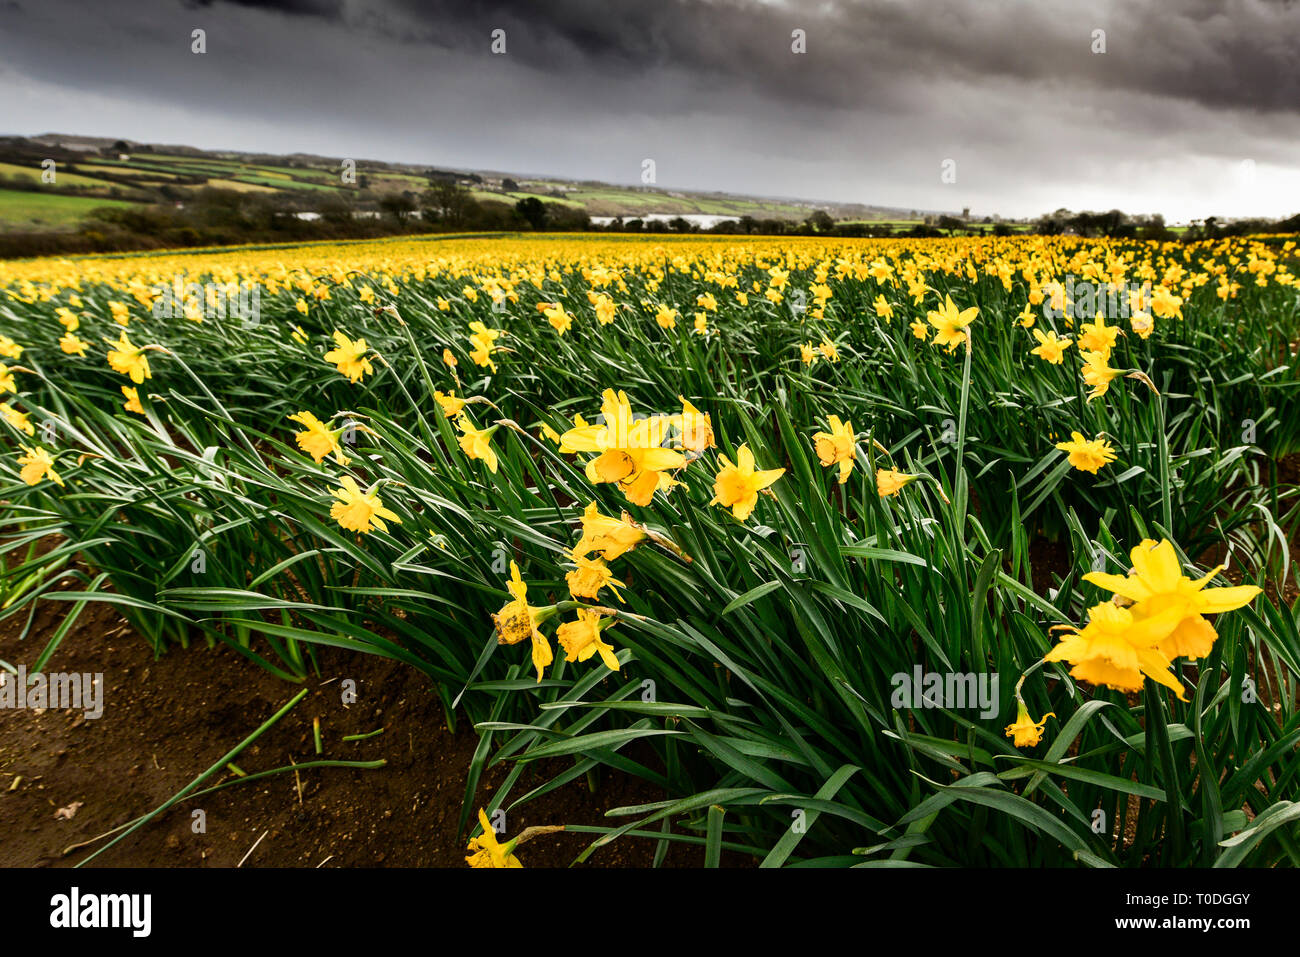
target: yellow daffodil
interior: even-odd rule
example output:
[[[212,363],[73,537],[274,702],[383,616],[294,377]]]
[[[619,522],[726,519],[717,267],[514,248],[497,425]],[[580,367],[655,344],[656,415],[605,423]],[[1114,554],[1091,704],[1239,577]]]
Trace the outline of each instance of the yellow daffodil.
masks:
[[[1149,313],[1141,311],[1135,311],[1130,317],[1130,325],[1134,333],[1144,340],[1150,336],[1154,328],[1154,323],[1152,317]]]
[[[572,327],[572,319],[566,312],[562,304],[556,303],[552,304],[539,304],[539,308],[544,305],[548,308],[543,309],[544,316],[561,337]]]
[[[30,436],[34,435],[35,429],[30,421],[28,413],[21,412],[14,408],[8,403],[0,403],[0,413],[10,425]]]
[[[571,552],[575,561],[597,551],[607,561],[613,561],[632,549],[648,536],[625,512],[620,519],[601,515],[596,502],[592,502],[586,507],[582,520],[582,536]]]
[[[1040,742],[1043,728],[1048,717],[1055,717],[1054,713],[1048,712],[1038,722],[1032,719],[1024,702],[1018,699],[1016,721],[1005,728],[1005,736],[1014,738],[1014,744],[1017,748],[1035,746]]]
[[[1158,318],[1182,318],[1181,308],[1184,302],[1183,298],[1175,295],[1162,284],[1154,290],[1151,297],[1151,312]]]
[[[1100,468],[1114,461],[1116,457],[1114,450],[1104,439],[1088,440],[1079,432],[1073,431],[1069,442],[1057,443],[1055,448],[1068,453],[1068,460],[1071,466],[1078,470],[1096,474]]]
[[[747,445],[742,444],[736,454],[736,464],[731,463],[726,456],[719,456],[721,467],[714,481],[714,496],[709,504],[718,504],[731,509],[734,517],[741,522],[746,521],[757,504],[758,492],[769,487],[784,474],[785,469],[756,470],[754,457]]]
[[[456,420],[456,425],[462,434],[458,439],[459,446],[469,459],[483,461],[494,475],[498,468],[498,456],[490,444],[491,437],[498,427],[494,425],[486,429],[477,429],[468,415],[462,412]]]
[[[608,622],[597,611],[581,608],[577,612],[577,621],[562,623],[557,630],[556,637],[565,652],[566,661],[584,661],[598,653],[607,668],[613,671],[619,671],[619,665],[612,646],[601,639],[602,622]]]
[[[1045,660],[1050,662],[1065,661],[1073,665],[1070,674],[1077,679],[1127,692],[1140,691],[1145,676],[1174,691],[1180,699],[1187,700],[1183,687],[1171,670],[1171,659],[1157,648],[1179,624],[1180,609],[1169,609],[1149,617],[1139,617],[1130,610],[1106,601],[1089,609],[1089,621],[1083,629],[1074,629],[1047,653]]]
[[[656,416],[640,419],[634,418],[626,393],[606,388],[602,396],[603,423],[569,430],[562,435],[561,451],[598,454],[586,466],[587,479],[594,483],[617,483],[629,500],[639,505],[648,505],[654,493],[661,485],[660,473],[685,466],[686,460],[680,451],[661,447],[672,417]]]
[[[959,311],[949,294],[940,308],[927,312],[927,319],[936,331],[932,344],[948,347],[949,352],[953,351],[957,346],[967,341],[969,324],[979,315],[979,308],[975,306]]]
[[[1098,353],[1082,352],[1081,355],[1084,360],[1084,365],[1081,371],[1082,377],[1091,390],[1088,395],[1088,401],[1101,396],[1105,395],[1112,379],[1122,374],[1122,370],[1112,368],[1108,365],[1107,357]]]
[[[150,366],[142,348],[138,348],[131,343],[126,332],[122,331],[114,349],[109,351],[107,359],[111,368],[118,373],[128,375],[135,384],[139,385],[151,377]]]
[[[544,670],[553,661],[553,653],[549,643],[537,628],[537,612],[541,609],[527,604],[527,587],[521,578],[517,564],[512,560],[510,564],[511,579],[505,585],[512,598],[493,618],[497,631],[499,644],[513,645],[530,638],[532,645],[532,660],[537,673],[537,682],[542,681]]]
[[[838,483],[842,485],[846,483],[855,463],[855,433],[850,422],[841,420],[837,415],[830,415],[827,420],[831,428],[831,432],[819,431],[813,435],[815,448],[821,464],[826,468],[838,463],[839,469]]]
[[[460,414],[466,402],[465,398],[457,398],[453,392],[445,394],[440,391],[435,390],[433,396],[446,418],[454,418]]]
[[[710,415],[702,412],[692,404],[679,395],[679,399],[684,407],[680,419],[674,422],[680,430],[679,449],[695,452],[701,452],[715,445]]]
[[[905,486],[920,476],[911,474],[881,468],[877,470],[876,481],[879,497],[886,497],[895,495]]]
[[[623,600],[617,589],[624,584],[616,579],[602,559],[574,558],[577,569],[566,574],[566,580],[572,597],[576,599],[583,598],[598,601],[598,591],[607,586],[619,601]]]
[[[127,400],[123,406],[126,411],[142,415],[146,414],[144,409],[140,402],[138,388],[134,387],[122,386],[121,390],[124,396]]]
[[[289,420],[304,425],[304,430],[295,433],[295,441],[301,450],[312,457],[315,463],[319,465],[326,456],[332,455],[340,466],[348,466],[350,459],[344,455],[339,442],[339,437],[345,429],[330,430],[325,423],[309,412],[304,411],[288,416]]]
[[[1056,366],[1062,363],[1065,350],[1071,345],[1072,340],[1068,338],[1058,338],[1053,330],[1046,333],[1038,329],[1033,329],[1033,335],[1041,345],[1031,350],[1032,354]]]
[[[498,841],[496,833],[485,811],[481,808],[477,814],[482,830],[480,835],[470,839],[467,848],[472,853],[464,859],[471,868],[523,868],[522,864],[514,853],[516,842],[512,840],[503,845]]]
[[[364,375],[371,374],[373,369],[367,355],[370,350],[364,337],[353,341],[343,332],[335,330],[332,337],[337,347],[326,353],[323,358],[327,362],[334,363],[340,373],[348,377],[351,383],[355,383],[362,379]]]
[[[331,516],[346,530],[367,534],[374,528],[387,532],[386,520],[401,524],[400,517],[385,507],[373,488],[363,492],[351,476],[344,476],[341,480],[341,487],[332,493],[338,500],[331,505]]]
[[[1173,609],[1179,613],[1168,633],[1158,640],[1157,647],[1167,657],[1203,658],[1208,655],[1218,634],[1204,615],[1235,610],[1245,606],[1261,593],[1261,589],[1253,585],[1213,588],[1207,587],[1224,567],[1219,565],[1202,578],[1193,580],[1184,575],[1173,544],[1169,541],[1145,540],[1129,552],[1133,567],[1128,576],[1092,572],[1083,576],[1085,581],[1105,589],[1130,602],[1133,615],[1153,617]]]
[[[33,449],[21,444],[21,447],[25,454],[20,456],[17,461],[21,468],[20,477],[28,486],[34,486],[47,477],[54,483],[62,487],[64,482],[54,469],[55,457],[41,446],[37,446]]]
[[[1085,323],[1081,325],[1078,346],[1082,352],[1091,352],[1100,354],[1104,358],[1108,359],[1115,344],[1119,332],[1119,328],[1106,326],[1104,316],[1098,315],[1094,323]]]

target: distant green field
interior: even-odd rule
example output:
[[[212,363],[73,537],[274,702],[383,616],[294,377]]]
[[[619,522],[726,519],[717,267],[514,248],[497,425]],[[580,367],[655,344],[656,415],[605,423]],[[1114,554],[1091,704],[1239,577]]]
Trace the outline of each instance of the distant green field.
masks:
[[[511,192],[499,192],[488,190],[473,190],[472,195],[475,200],[511,204],[531,196],[545,202],[575,208],[583,208],[583,203],[569,199],[530,193],[525,191]]]
[[[177,174],[135,165],[121,164],[111,164],[107,163],[83,164],[77,164],[79,169],[93,173],[108,173],[118,176],[124,176],[133,179],[158,180],[172,180],[177,178]]]
[[[121,185],[96,178],[97,174],[128,178],[142,188],[135,194],[143,201],[158,194],[145,191],[168,185],[184,190],[201,189],[202,185],[183,181],[203,177],[211,187],[250,193],[282,193],[309,199],[311,193],[349,194],[359,192],[362,182],[376,198],[392,192],[421,192],[430,186],[426,176],[406,168],[374,168],[365,163],[357,169],[357,184],[342,184],[337,167],[324,160],[317,166],[292,166],[275,160],[248,163],[231,154],[198,155],[139,152],[125,160],[93,153],[76,166],[80,173],[64,172],[61,165],[56,184],[47,189],[51,192],[68,187],[96,190],[104,195]],[[474,200],[512,205],[529,196],[549,204],[582,210],[593,216],[641,217],[652,214],[675,215],[701,214],[739,217],[805,219],[813,208],[789,203],[707,194],[678,193],[655,187],[642,188],[544,178],[524,180],[525,189],[504,191],[486,186],[470,189]],[[34,224],[67,225],[76,222],[81,213],[107,201],[92,200],[88,203],[47,204],[33,198],[21,203],[0,204],[0,229],[27,229]],[[0,176],[23,176],[39,182],[40,169],[0,162]],[[556,196],[543,194],[556,189]]]
[[[789,204],[700,195],[673,195],[666,191],[644,191],[632,188],[606,187],[602,188],[580,188],[567,194],[571,202],[580,203],[592,215],[636,215],[641,213],[730,215],[735,216],[751,215],[757,218],[778,217],[804,219],[812,210]]]
[[[32,229],[61,229],[73,227],[93,209],[105,207],[128,207],[134,205],[127,202],[90,197],[72,196],[48,192],[31,192],[0,189],[0,231],[16,232]]]
[[[55,184],[46,184],[51,190],[64,186],[97,187],[109,188],[112,184],[105,181],[81,175],[63,172],[61,168],[55,167]],[[0,176],[25,178],[37,183],[41,183],[42,169],[0,162]]]

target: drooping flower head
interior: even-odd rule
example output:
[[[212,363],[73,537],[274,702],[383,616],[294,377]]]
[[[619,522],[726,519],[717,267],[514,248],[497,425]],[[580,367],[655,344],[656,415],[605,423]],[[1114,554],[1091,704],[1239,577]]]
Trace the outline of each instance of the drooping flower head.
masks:
[[[471,868],[500,868],[521,869],[523,865],[514,853],[516,842],[512,840],[503,845],[498,839],[494,828],[485,811],[481,808],[477,814],[482,830],[480,835],[470,839],[467,848],[472,854],[464,858]]]
[[[460,446],[469,459],[483,461],[494,475],[498,468],[498,457],[490,442],[492,436],[499,426],[494,425],[484,429],[477,429],[468,415],[462,412],[456,420],[456,426],[463,434],[457,438]]]
[[[893,470],[882,469],[877,469],[876,481],[878,493],[881,498],[895,495],[905,486],[919,477],[918,475],[905,473]]]
[[[521,577],[517,564],[512,560],[510,564],[511,579],[505,584],[513,599],[505,605],[492,617],[497,630],[499,644],[513,645],[531,638],[532,648],[532,660],[536,670],[538,683],[542,680],[545,668],[553,661],[553,653],[550,644],[537,628],[537,608],[527,603],[527,587]]]
[[[1012,737],[1017,748],[1035,746],[1040,742],[1043,728],[1048,717],[1055,717],[1054,713],[1048,712],[1038,721],[1034,721],[1030,715],[1024,701],[1017,699],[1017,720],[1005,728],[1005,736]]]
[[[586,507],[582,520],[582,535],[571,553],[575,561],[594,552],[599,552],[606,561],[613,561],[634,548],[647,537],[645,531],[635,524],[625,512],[619,519],[601,515],[596,502],[592,502]]]
[[[826,467],[838,464],[839,468],[838,484],[845,484],[855,464],[855,433],[850,422],[842,421],[835,415],[830,415],[827,420],[831,428],[831,432],[819,431],[813,435],[815,448],[821,464]]]
[[[342,451],[338,438],[346,429],[331,430],[311,412],[303,411],[289,416],[289,420],[302,424],[305,428],[295,434],[295,441],[301,450],[312,457],[315,463],[319,465],[326,456],[332,455],[340,466],[347,466],[350,460]]]
[[[332,503],[330,515],[346,530],[367,534],[374,528],[387,532],[386,520],[401,524],[400,517],[385,507],[373,488],[367,491],[361,490],[352,476],[344,476],[341,480],[341,487],[332,493],[339,500]]]
[[[562,623],[557,630],[556,637],[566,654],[566,661],[584,661],[598,653],[606,666],[613,671],[619,671],[619,665],[612,646],[601,638],[602,622],[610,620],[604,618],[596,611],[580,607],[577,612],[577,621]]]

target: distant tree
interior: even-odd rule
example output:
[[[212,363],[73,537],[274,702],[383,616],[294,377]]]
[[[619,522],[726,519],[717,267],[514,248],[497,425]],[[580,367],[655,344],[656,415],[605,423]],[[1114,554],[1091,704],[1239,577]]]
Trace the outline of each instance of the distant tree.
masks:
[[[546,204],[536,197],[529,196],[517,202],[514,210],[535,230],[541,230],[546,222],[548,214]]]
[[[668,225],[669,229],[676,232],[690,232],[692,229],[692,224],[681,216],[677,216],[668,221]]]
[[[502,188],[504,191],[511,192],[519,191],[520,187],[516,180],[510,178],[503,178],[502,183]]]
[[[835,223],[829,213],[824,210],[817,210],[807,218],[806,222],[810,227],[818,232],[829,232],[834,229]]]
[[[433,187],[420,194],[422,214],[425,219],[441,221],[451,227],[458,228],[466,224],[477,205],[469,189],[449,180],[438,180]]]
[[[380,210],[391,216],[399,224],[404,224],[411,213],[415,211],[417,206],[413,198],[405,193],[396,192],[386,194],[379,199]]]
[[[336,194],[327,194],[316,204],[316,211],[324,221],[335,224],[349,223],[352,219],[353,213],[351,204],[344,196]]]

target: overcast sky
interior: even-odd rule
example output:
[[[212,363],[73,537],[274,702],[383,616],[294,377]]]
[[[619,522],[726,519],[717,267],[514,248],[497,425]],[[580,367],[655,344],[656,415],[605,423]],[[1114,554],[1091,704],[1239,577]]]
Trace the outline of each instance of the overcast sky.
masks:
[[[1290,215],[1300,211],[1300,3],[1290,0],[705,0],[171,0],[0,0],[0,133],[62,132],[219,149],[292,152],[639,183],[644,159],[654,159],[659,187],[726,191],[1011,216],[1034,215],[1059,208],[1161,212],[1172,222],[1203,216]],[[206,54],[190,52],[195,28],[206,30]],[[505,54],[492,53],[492,33],[504,29]],[[804,30],[806,53],[792,52],[794,30]],[[955,183],[942,182],[945,160],[954,161]]]

